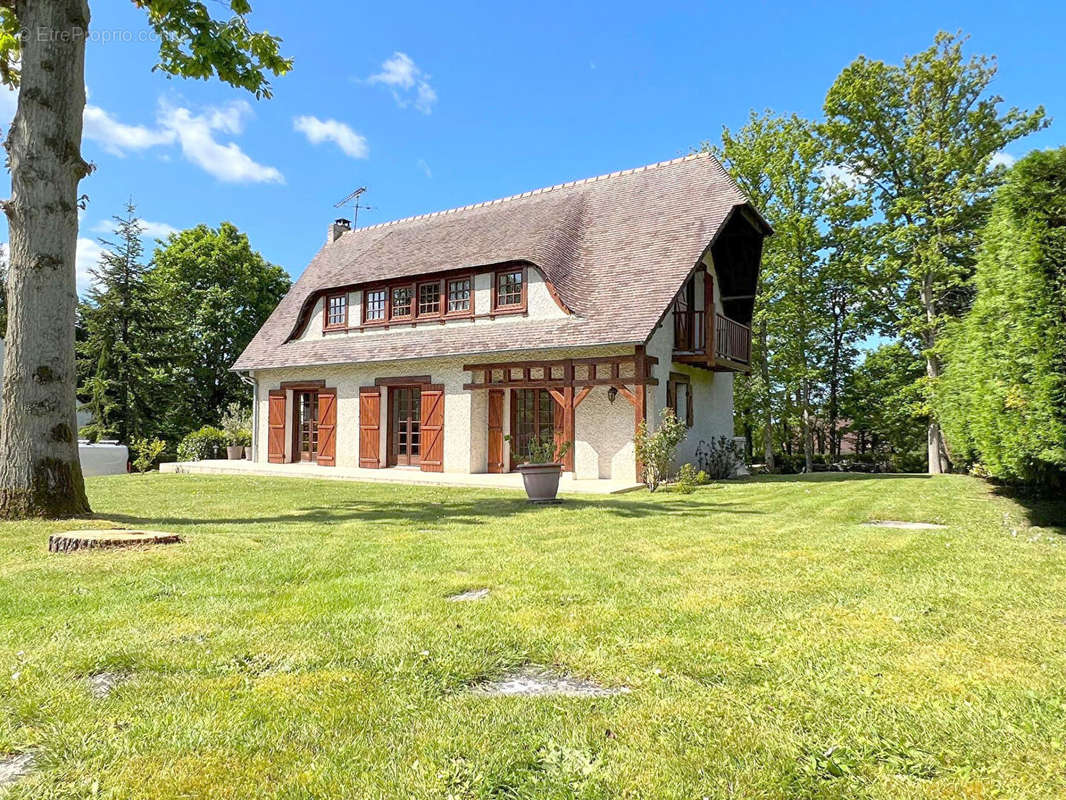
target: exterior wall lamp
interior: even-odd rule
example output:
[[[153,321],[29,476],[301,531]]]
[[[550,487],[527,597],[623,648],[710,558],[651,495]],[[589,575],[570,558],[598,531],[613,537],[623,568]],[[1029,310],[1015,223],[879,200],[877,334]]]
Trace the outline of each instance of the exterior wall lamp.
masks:
[[[617,397],[618,393],[618,389],[612,385],[608,390],[607,395],[609,401],[612,405],[614,403]]]

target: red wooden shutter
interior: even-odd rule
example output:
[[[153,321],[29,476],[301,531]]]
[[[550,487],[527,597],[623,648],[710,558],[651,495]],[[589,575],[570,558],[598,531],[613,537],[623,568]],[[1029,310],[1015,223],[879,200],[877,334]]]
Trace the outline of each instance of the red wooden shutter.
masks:
[[[444,412],[444,385],[422,385],[421,397],[421,471],[443,472]]]
[[[380,405],[381,393],[379,387],[361,387],[359,395],[359,466],[365,468],[380,468],[381,464],[379,456],[380,446]]]
[[[283,463],[285,458],[286,390],[270,390],[269,394],[268,417],[268,462],[273,463]]]
[[[494,389],[488,391],[488,473],[502,473],[504,469],[503,444],[503,412],[504,390]]]
[[[335,389],[321,389],[318,393],[318,440],[317,463],[323,466],[336,466],[336,432],[337,398]]]

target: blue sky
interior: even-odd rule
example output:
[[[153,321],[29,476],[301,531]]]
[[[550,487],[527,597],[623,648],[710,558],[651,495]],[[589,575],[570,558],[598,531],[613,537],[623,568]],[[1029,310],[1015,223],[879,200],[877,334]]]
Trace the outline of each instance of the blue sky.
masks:
[[[153,234],[228,219],[248,234],[254,247],[296,277],[324,241],[328,223],[341,213],[332,204],[358,186],[367,185],[365,224],[471,203],[683,155],[704,140],[717,140],[723,125],[738,127],[753,107],[818,116],[826,90],[840,70],[859,54],[894,62],[929,45],[939,28],[971,34],[970,50],[999,56],[1000,74],[994,89],[1010,104],[1031,108],[1041,104],[1060,122],[1007,149],[1010,156],[1061,144],[1066,115],[1066,66],[1061,43],[1066,7],[1056,2],[864,2],[636,3],[408,4],[254,0],[253,24],[283,37],[283,53],[296,59],[292,73],[274,81],[275,98],[263,102],[216,82],[172,80],[150,71],[156,55],[141,12],[124,0],[92,0],[94,37],[86,55],[89,96],[84,153],[99,169],[81,184],[90,201],[80,223],[79,276],[98,253],[97,238],[131,195]],[[0,122],[11,118],[11,97],[0,98]]]

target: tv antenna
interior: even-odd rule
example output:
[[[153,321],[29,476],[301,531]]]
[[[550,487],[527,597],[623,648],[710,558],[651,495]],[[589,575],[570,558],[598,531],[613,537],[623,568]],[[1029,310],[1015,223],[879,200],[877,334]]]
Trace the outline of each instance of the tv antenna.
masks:
[[[358,220],[358,214],[360,209],[366,211],[373,210],[372,206],[360,204],[359,199],[367,190],[365,186],[357,189],[346,196],[333,205],[336,208],[340,208],[350,203],[353,203],[353,218],[352,229],[357,228]]]

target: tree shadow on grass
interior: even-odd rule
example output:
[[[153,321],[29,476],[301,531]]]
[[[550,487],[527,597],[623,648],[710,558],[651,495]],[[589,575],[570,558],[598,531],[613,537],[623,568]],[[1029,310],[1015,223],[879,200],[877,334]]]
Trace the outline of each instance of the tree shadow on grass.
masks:
[[[740,480],[745,483],[771,482],[775,483],[788,482],[821,483],[901,479],[930,479],[930,475],[922,473],[862,473],[840,472],[820,472],[807,474],[774,474],[754,475]]]
[[[1013,500],[1025,510],[1027,520],[1031,526],[1051,529],[1057,534],[1066,535],[1066,498],[1038,492],[1031,489],[997,484],[992,490],[993,494]]]
[[[221,516],[209,510],[198,516],[142,516],[118,513],[104,513],[98,518],[133,527],[225,525],[308,524],[325,526],[353,522],[384,525],[400,524],[426,527],[445,524],[478,525],[490,524],[503,518],[531,520],[540,515],[546,520],[565,521],[567,516],[589,512],[600,513],[619,520],[645,520],[657,516],[675,518],[679,516],[704,517],[716,514],[765,514],[734,502],[715,502],[690,497],[652,502],[615,499],[599,500],[567,498],[555,505],[535,505],[522,498],[483,497],[451,501],[383,501],[367,499],[346,500],[330,504],[297,509],[281,514],[259,513],[253,508],[243,516]]]

